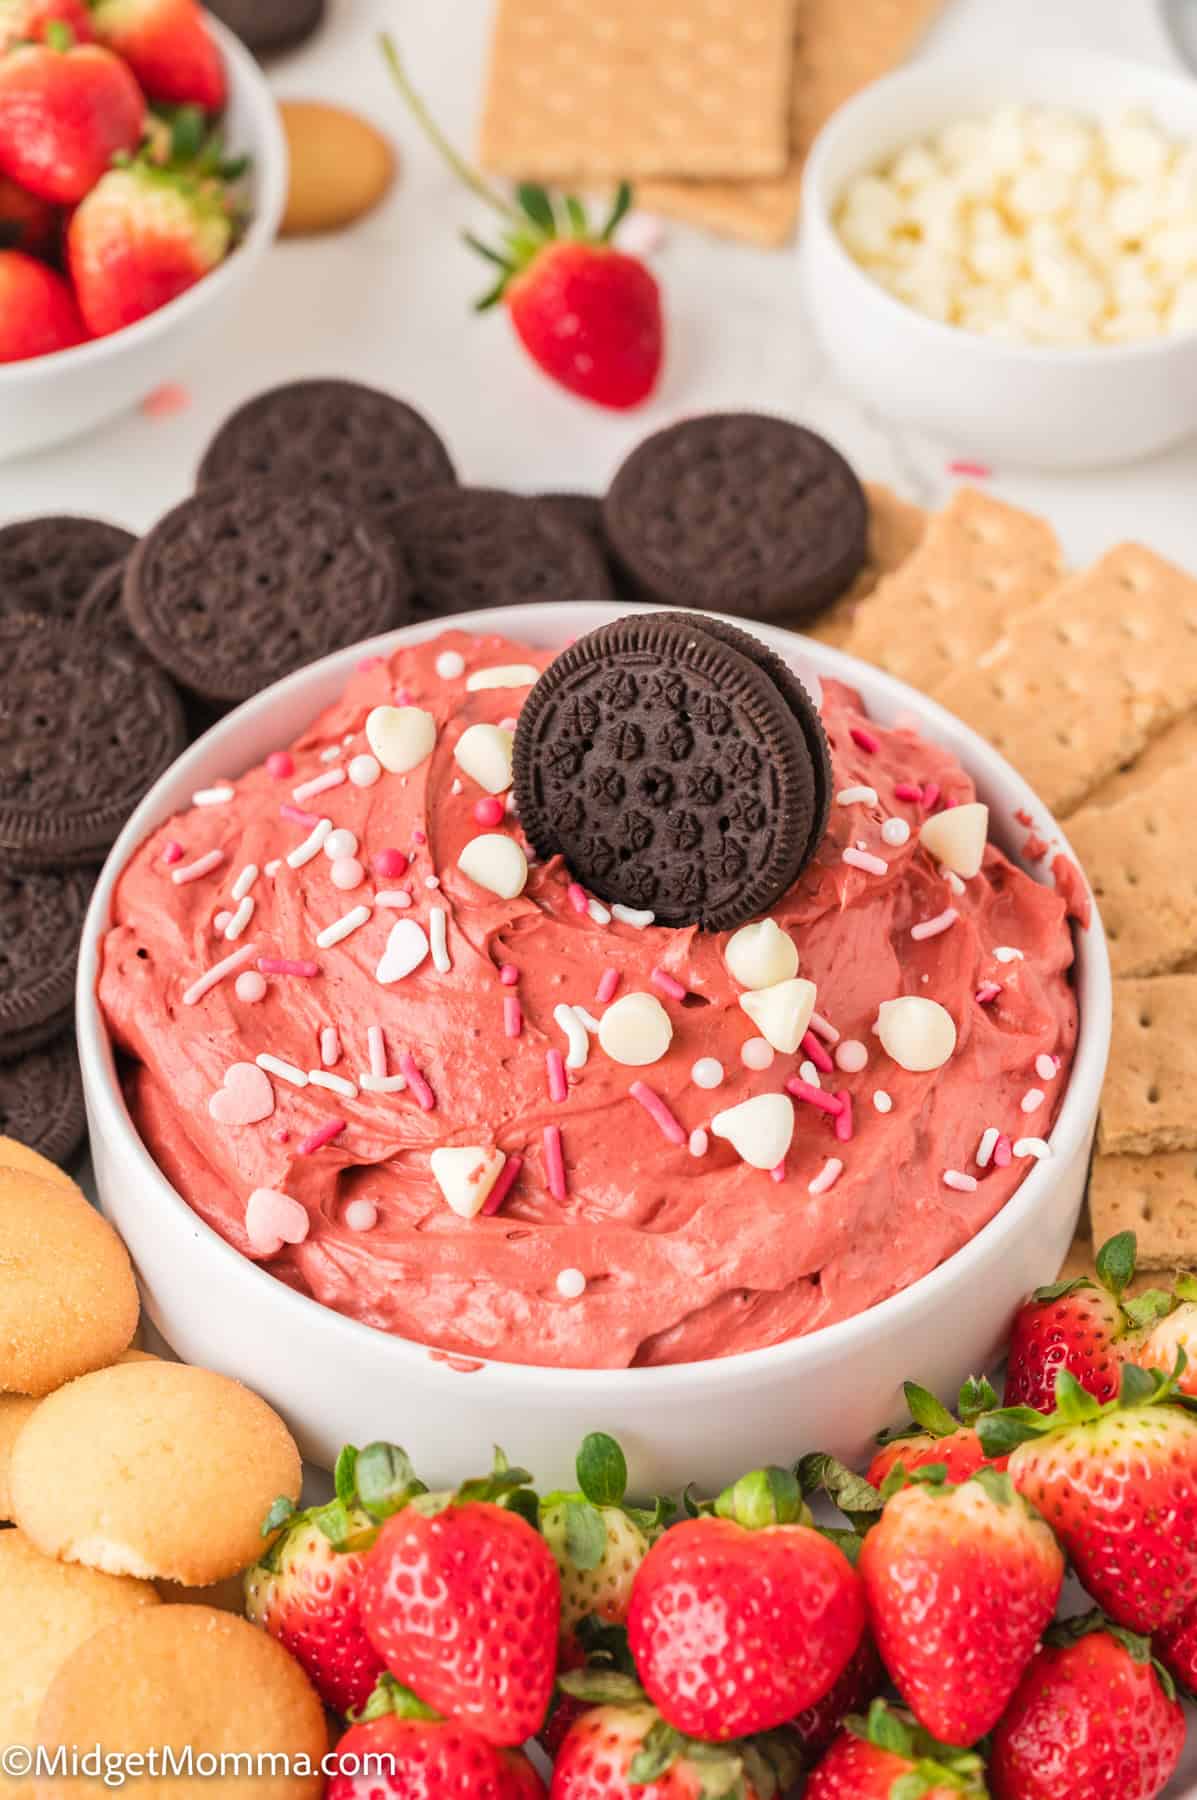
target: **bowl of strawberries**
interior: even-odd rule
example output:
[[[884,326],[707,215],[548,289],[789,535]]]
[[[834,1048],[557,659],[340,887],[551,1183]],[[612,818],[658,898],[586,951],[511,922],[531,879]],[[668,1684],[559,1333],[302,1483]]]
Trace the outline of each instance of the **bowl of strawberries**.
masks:
[[[194,0],[0,0],[0,458],[24,454],[87,431],[142,399],[181,365],[229,312],[275,235],[286,195],[287,153],[273,98],[255,62],[241,44]]]

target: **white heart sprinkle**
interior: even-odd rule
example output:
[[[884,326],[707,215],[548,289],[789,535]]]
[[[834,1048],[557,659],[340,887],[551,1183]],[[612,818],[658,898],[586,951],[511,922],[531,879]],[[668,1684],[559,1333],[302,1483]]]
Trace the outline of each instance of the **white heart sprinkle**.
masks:
[[[418,707],[379,706],[373,709],[366,718],[365,733],[371,750],[383,768],[393,773],[405,773],[418,766],[431,754],[436,742],[436,725],[432,714]]]

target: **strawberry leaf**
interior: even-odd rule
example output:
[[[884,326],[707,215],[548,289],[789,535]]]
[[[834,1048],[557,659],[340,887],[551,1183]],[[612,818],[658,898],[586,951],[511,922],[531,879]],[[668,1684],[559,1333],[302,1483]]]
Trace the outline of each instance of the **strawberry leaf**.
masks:
[[[619,225],[631,208],[633,197],[631,185],[625,181],[618,186],[611,210],[600,234],[600,242],[610,243]]]
[[[1190,1302],[1197,1301],[1197,1276],[1190,1273],[1181,1273],[1174,1282],[1174,1291],[1177,1297],[1181,1300]]]
[[[808,1516],[799,1482],[794,1473],[778,1466],[770,1466],[745,1474],[719,1495],[713,1505],[717,1516],[734,1521],[750,1530],[781,1524],[805,1522]]]
[[[566,1554],[575,1568],[584,1572],[598,1568],[607,1550],[607,1529],[605,1521],[596,1507],[588,1502],[569,1499],[564,1502],[565,1544]]]
[[[1098,1251],[1096,1259],[1096,1272],[1102,1285],[1119,1300],[1134,1276],[1137,1253],[1137,1240],[1133,1231],[1124,1231],[1109,1239]]]
[[[272,1504],[261,1525],[260,1534],[264,1538],[279,1530],[295,1517],[297,1509],[288,1496],[279,1496]]]
[[[1042,1286],[1034,1290],[1030,1297],[1031,1301],[1041,1304],[1050,1303],[1082,1289],[1092,1289],[1095,1284],[1087,1277],[1082,1276]]]
[[[635,1676],[616,1669],[595,1667],[565,1672],[559,1676],[557,1685],[560,1690],[574,1698],[594,1705],[636,1705],[645,1703],[645,1694]]]
[[[1051,1429],[1051,1422],[1047,1416],[1028,1406],[1015,1406],[986,1414],[977,1421],[976,1429],[985,1455],[992,1461],[1008,1455],[1020,1445]]]
[[[358,1498],[356,1478],[356,1466],[359,1452],[354,1445],[345,1445],[339,1454],[334,1468],[334,1484],[336,1496],[346,1508],[352,1506]]]
[[[828,1455],[816,1453],[802,1458],[797,1467],[797,1475],[804,1493],[823,1491],[858,1531],[865,1531],[875,1522],[881,1511],[883,1503],[880,1491],[863,1477]]]
[[[936,1438],[952,1435],[959,1427],[959,1420],[927,1390],[912,1382],[906,1382],[903,1387],[912,1419],[926,1433]]]
[[[627,1463],[620,1445],[606,1433],[594,1432],[584,1438],[576,1459],[577,1481],[583,1495],[596,1506],[620,1506],[626,1493],[628,1481]]]
[[[998,1397],[992,1385],[987,1378],[968,1377],[962,1386],[958,1398],[958,1412],[961,1424],[971,1427],[982,1414],[998,1407]]]
[[[1169,1315],[1174,1308],[1174,1297],[1165,1290],[1151,1289],[1142,1294],[1123,1301],[1123,1310],[1131,1326],[1138,1329],[1148,1326]]]
[[[442,1719],[442,1715],[424,1703],[409,1689],[388,1672],[384,1672],[378,1679],[364,1706],[357,1711],[348,1715],[351,1723],[364,1723],[391,1715],[404,1719],[436,1722]]]
[[[863,1537],[859,1532],[842,1528],[815,1526],[818,1535],[835,1544],[845,1556],[853,1567],[856,1566],[863,1543]]]
[[[628,1778],[631,1785],[647,1785],[659,1779],[671,1766],[682,1751],[685,1741],[680,1733],[662,1719],[658,1719],[649,1730],[640,1749],[629,1764]]]
[[[586,240],[590,237],[589,221],[584,205],[578,197],[573,195],[566,195],[563,199],[563,205],[571,234],[577,239]]]
[[[517,202],[524,213],[545,237],[554,237],[556,233],[556,219],[549,196],[545,188],[537,184],[525,182],[518,185],[516,191]]]
[[[970,1479],[982,1488],[985,1492],[996,1504],[1006,1507],[1013,1505],[1017,1496],[1009,1474],[988,1467],[984,1467],[975,1471]]]

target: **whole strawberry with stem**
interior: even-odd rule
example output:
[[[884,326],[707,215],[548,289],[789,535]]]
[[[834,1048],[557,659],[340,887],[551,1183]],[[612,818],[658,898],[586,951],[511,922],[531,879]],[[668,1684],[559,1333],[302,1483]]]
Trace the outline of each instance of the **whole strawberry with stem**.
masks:
[[[1176,1381],[1186,1365],[1181,1351],[1174,1377],[1125,1365],[1118,1399],[1102,1405],[1066,1370],[1057,1376],[1056,1409],[1050,1416],[1022,1406],[989,1414],[979,1422],[982,1439],[991,1454],[1011,1452],[1008,1470],[1014,1485],[1050,1524],[1086,1590],[1115,1622],[1137,1632],[1152,1633],[1180,1618],[1197,1599],[1197,1416],[1177,1402]]]
[[[91,0],[94,34],[127,62],[149,99],[171,105],[192,104],[212,113],[222,110],[228,94],[223,61],[198,0]]]
[[[383,1676],[348,1732],[339,1741],[334,1752],[335,1766],[325,1789],[325,1800],[422,1800],[440,1800],[459,1795],[465,1800],[543,1800],[544,1786],[523,1757],[522,1768],[466,1725],[442,1718],[388,1676]]]
[[[95,36],[85,0],[0,0],[0,56],[19,43],[45,42],[47,27],[56,24],[66,26],[77,43],[90,42]]]
[[[591,1706],[573,1726],[561,1746],[554,1768],[549,1800],[725,1800],[784,1800],[798,1778],[801,1764],[795,1747],[782,1732],[742,1743],[712,1744],[688,1739],[668,1725],[653,1707],[630,1693],[626,1702]]]
[[[92,43],[75,44],[69,28],[58,22],[46,26],[45,42],[21,45],[0,57],[0,172],[34,195],[55,204],[74,205],[96,186],[118,155],[131,153],[141,141],[146,119],[146,99],[127,65],[104,46]]]
[[[631,409],[646,400],[657,385],[664,358],[664,326],[659,284],[642,261],[613,247],[613,234],[631,204],[631,189],[622,185],[603,227],[593,231],[581,201],[570,195],[555,202],[541,186],[521,183],[512,205],[466,163],[444,136],[411,85],[393,40],[384,34],[382,48],[398,88],[422,129],[459,179],[501,217],[503,234],[496,250],[468,233],[466,241],[498,271],[493,286],[477,304],[481,311],[503,302],[524,348],[551,379],[583,399],[615,410]]]
[[[1177,1685],[1193,1698],[1197,1698],[1197,1604],[1194,1604],[1179,1618],[1156,1634],[1153,1641],[1155,1654]]]
[[[1052,1629],[1025,1674],[992,1738],[989,1777],[994,1800],[1153,1800],[1164,1790],[1178,1763],[1185,1742],[1185,1721],[1169,1674],[1153,1659],[1149,1640],[1112,1624],[1096,1611]]]
[[[367,1557],[361,1585],[362,1616],[371,1642],[391,1673],[429,1706],[468,1725],[496,1747],[516,1746],[535,1735],[543,1723],[553,1689],[560,1615],[560,1576],[548,1546],[521,1509],[536,1517],[536,1499],[525,1487],[531,1477],[499,1456],[493,1473],[452,1493],[418,1495],[385,1523]]]
[[[870,1708],[867,1717],[851,1717],[811,1776],[803,1800],[959,1800],[962,1795],[988,1800],[981,1756],[940,1744],[910,1718],[877,1699]]]
[[[962,1482],[988,1463],[975,1428],[978,1417],[999,1405],[996,1393],[986,1378],[971,1378],[962,1385],[958,1400],[959,1416],[954,1415],[926,1389],[910,1381],[903,1386],[911,1417],[911,1425],[900,1432],[883,1434],[883,1447],[869,1465],[867,1480],[879,1489],[899,1464],[909,1472],[933,1464],[943,1464],[948,1482]]]
[[[564,1646],[572,1639],[581,1620],[589,1616],[607,1624],[625,1624],[634,1577],[670,1510],[660,1503],[650,1510],[626,1506],[628,1467],[619,1444],[606,1433],[591,1433],[584,1439],[576,1460],[578,1491],[548,1494],[540,1503],[540,1527],[561,1573],[561,1637]]]
[[[70,287],[61,276],[41,262],[17,250],[0,250],[0,364],[26,360],[68,349],[85,341],[88,335]]]
[[[1143,1368],[1156,1369],[1168,1374],[1176,1368],[1178,1352],[1183,1351],[1188,1361],[1177,1383],[1179,1392],[1191,1398],[1197,1398],[1197,1277],[1182,1274],[1174,1283],[1174,1293],[1178,1303],[1173,1310],[1155,1319],[1142,1333],[1128,1341],[1126,1358]]]
[[[858,1563],[872,1632],[890,1677],[922,1726],[941,1741],[962,1746],[974,1744],[995,1725],[1056,1610],[1065,1574],[1064,1558],[1050,1528],[1015,1491],[1009,1476],[985,1468],[959,1486],[916,1480],[889,1499],[878,1524],[865,1536]]]

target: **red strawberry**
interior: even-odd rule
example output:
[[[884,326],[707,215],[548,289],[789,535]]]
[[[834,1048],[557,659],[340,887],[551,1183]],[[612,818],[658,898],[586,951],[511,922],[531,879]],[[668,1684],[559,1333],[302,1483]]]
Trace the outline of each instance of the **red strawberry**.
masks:
[[[0,249],[20,249],[31,255],[48,258],[55,254],[58,246],[60,214],[55,207],[20,188],[6,177],[0,176]]]
[[[803,1800],[922,1800],[958,1800],[961,1794],[987,1800],[981,1757],[938,1744],[908,1718],[889,1709],[884,1701],[875,1701],[866,1718],[851,1718],[809,1780]]]
[[[979,1426],[990,1453],[1013,1450],[1008,1471],[1014,1484],[1051,1525],[1087,1591],[1116,1622],[1134,1631],[1154,1632],[1177,1620],[1197,1599],[1197,1416],[1172,1403],[1174,1381],[1132,1365],[1124,1366],[1119,1399],[1102,1406],[1065,1370],[1057,1377],[1057,1409],[1050,1417],[1022,1407],[988,1415]]]
[[[233,230],[226,192],[218,181],[198,180],[174,170],[140,162],[108,172],[76,210],[67,232],[68,261],[84,320],[95,336],[107,335],[152,313],[197,283],[223,260],[232,244]]]
[[[34,195],[57,204],[75,204],[93,189],[117,155],[135,150],[145,125],[145,98],[126,65],[103,46],[90,44],[59,48],[71,38],[65,28],[51,26],[49,43],[20,46],[0,58],[0,172]]]
[[[719,1741],[775,1728],[821,1699],[836,1682],[857,1649],[865,1626],[861,1583],[841,1549],[805,1523],[782,1523],[751,1530],[725,1517],[702,1517],[674,1526],[653,1546],[635,1578],[628,1621],[629,1644],[644,1687],[669,1723],[689,1736]]]
[[[87,333],[68,283],[46,265],[16,250],[0,250],[0,364],[38,357],[75,346],[86,339]]]
[[[1157,1320],[1143,1336],[1133,1341],[1127,1350],[1128,1359],[1143,1368],[1157,1369],[1168,1375],[1175,1369],[1178,1351],[1183,1350],[1188,1362],[1177,1382],[1178,1390],[1191,1397],[1197,1397],[1197,1304],[1190,1289],[1195,1285],[1192,1277],[1183,1277],[1176,1283],[1176,1290],[1185,1300],[1171,1313]]]
[[[1197,1697],[1197,1604],[1177,1620],[1157,1634],[1153,1646],[1157,1657],[1178,1685],[1191,1695]]]
[[[1057,1374],[1065,1369],[1102,1403],[1116,1398],[1124,1352],[1122,1341],[1133,1327],[1148,1323],[1170,1307],[1170,1297],[1156,1290],[1124,1305],[1122,1297],[1135,1271],[1136,1239],[1130,1231],[1111,1238],[1097,1254],[1097,1284],[1084,1277],[1034,1291],[1015,1316],[1008,1354],[1005,1405],[1027,1405],[1047,1412],[1053,1409]]]
[[[222,109],[228,93],[222,58],[196,0],[93,0],[93,20],[96,36],[125,60],[151,100],[175,105],[192,104],[214,113]]]
[[[790,1725],[808,1760],[812,1762],[824,1753],[849,1715],[864,1713],[886,1685],[886,1673],[872,1636],[866,1629],[857,1650],[836,1683],[823,1698],[791,1720]]]
[[[1050,1529],[1014,1491],[1009,1476],[985,1469],[960,1486],[914,1483],[890,1498],[879,1522],[865,1537],[858,1563],[874,1637],[891,1678],[921,1724],[940,1741],[965,1746],[973,1744],[995,1725],[1055,1611],[1064,1580],[1064,1559]]]
[[[494,250],[467,233],[467,242],[499,270],[498,279],[477,310],[505,302],[518,337],[539,367],[562,387],[595,404],[621,410],[639,405],[654,391],[665,355],[661,292],[654,277],[643,262],[614,248],[611,239],[631,203],[631,190],[623,184],[604,228],[594,233],[580,201],[572,195],[554,202],[543,188],[526,182],[517,189],[517,205],[508,204],[449,144],[410,85],[393,41],[384,35],[383,49],[395,80],[412,113],[460,180],[499,213],[503,223],[501,249]]]
[[[925,1389],[911,1382],[903,1384],[913,1426],[889,1440],[868,1467],[867,1480],[879,1490],[899,1463],[908,1471],[942,1463],[946,1480],[959,1484],[988,1463],[974,1427],[978,1416],[997,1405],[997,1397],[988,1380],[971,1378],[960,1388],[958,1419]]]
[[[434,1800],[457,1794],[465,1800],[522,1800],[525,1791],[530,1798],[542,1789],[516,1787],[498,1752],[475,1732],[457,1722],[402,1717],[392,1711],[354,1725],[340,1740],[333,1755],[337,1767],[324,1788],[324,1800]]]
[[[440,1495],[417,1499],[385,1524],[366,1560],[360,1600],[367,1633],[390,1671],[426,1704],[469,1725],[495,1746],[517,1746],[535,1734],[543,1724],[553,1687],[560,1609],[560,1579],[551,1554],[540,1534],[517,1513],[493,1502],[528,1479],[522,1471],[499,1470],[491,1480],[468,1484],[456,1497]]]
[[[546,1800],[546,1789],[542,1779],[522,1751],[504,1748],[497,1753],[505,1775],[504,1800]]]
[[[799,1775],[797,1756],[781,1735],[744,1745],[728,1744],[720,1754],[711,1745],[690,1742],[668,1727],[651,1705],[634,1704],[594,1706],[570,1729],[555,1763],[549,1800],[705,1800],[714,1795],[733,1800],[768,1800],[788,1792]]]
[[[94,36],[89,13],[84,0],[0,0],[0,56],[17,43],[45,41],[47,27],[54,24],[66,25],[77,43],[90,42]]]
[[[1167,1784],[1179,1760],[1185,1740],[1185,1720],[1168,1675],[1152,1659],[1149,1641],[1108,1624],[1097,1612],[1053,1629],[1028,1669],[992,1739],[990,1779],[994,1800],[1153,1800]]]

